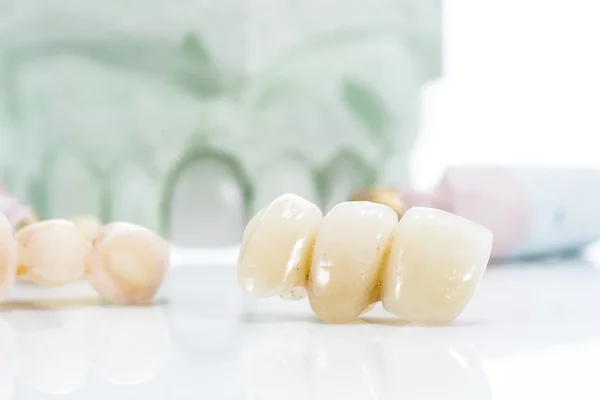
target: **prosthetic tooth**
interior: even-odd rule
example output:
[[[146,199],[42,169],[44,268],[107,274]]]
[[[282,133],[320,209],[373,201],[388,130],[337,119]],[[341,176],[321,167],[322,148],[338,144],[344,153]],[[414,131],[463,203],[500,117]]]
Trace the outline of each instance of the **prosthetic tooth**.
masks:
[[[453,214],[435,209],[418,207],[408,210],[398,223],[397,213],[388,206],[369,202],[347,202],[336,205],[324,218],[317,206],[294,195],[285,195],[276,199],[249,222],[245,232],[238,262],[238,283],[243,290],[257,297],[280,296],[285,299],[298,300],[308,296],[311,308],[319,318],[328,323],[344,323],[353,321],[381,300],[385,309],[403,319],[422,324],[441,324],[449,322],[458,316],[471,299],[489,260],[492,242],[492,233],[478,224]]]
[[[89,241],[84,238],[72,222],[65,220],[46,220],[48,221],[35,222],[18,231],[15,235],[18,245],[18,264],[19,276],[34,283],[41,285],[62,285],[76,280],[83,276],[89,254],[91,249]]]
[[[169,263],[169,251],[167,243],[159,236],[145,228],[127,223],[115,223],[102,227],[100,220],[92,216],[73,216],[69,219],[56,219],[41,221],[33,209],[7,193],[0,181],[0,300],[4,299],[14,284],[16,276],[40,285],[62,285],[76,281],[87,273],[87,277],[92,286],[108,300],[123,304],[138,304],[148,302],[154,296],[163,280]]]
[[[169,247],[165,240],[153,232],[143,227],[128,223],[111,223],[101,228],[93,242],[93,248],[89,261],[87,276],[88,282],[102,297],[114,303],[128,305],[149,304],[163,282],[169,266]]]
[[[396,229],[390,254],[383,277],[382,298],[384,309],[403,319],[426,325],[446,324],[456,318],[470,301],[488,263],[492,245],[492,233],[482,226],[464,218],[444,211],[428,208],[416,207],[411,209],[402,217]]]
[[[397,222],[397,214],[390,208],[384,205],[367,202],[345,202],[337,205],[326,215],[318,232],[312,258],[309,283],[309,297],[311,308],[323,321],[333,323],[342,323],[351,321],[360,315],[372,304],[380,300],[372,293],[376,293],[379,282],[379,274],[389,240]]]
[[[257,297],[267,297],[276,295],[291,297],[302,293],[302,288],[305,288],[311,254],[317,230],[322,220],[322,213],[316,205],[295,195],[283,195],[274,201],[253,218],[247,226],[238,262],[238,279],[241,289]]]

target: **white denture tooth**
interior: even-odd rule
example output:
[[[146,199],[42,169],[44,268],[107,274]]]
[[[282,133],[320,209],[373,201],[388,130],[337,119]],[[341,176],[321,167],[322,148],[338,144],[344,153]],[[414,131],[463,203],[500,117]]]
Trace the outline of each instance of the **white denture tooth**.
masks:
[[[492,244],[492,233],[484,227],[472,221],[448,212],[430,208],[415,207],[408,210],[397,225],[382,281],[382,301],[385,309],[402,319],[425,325],[436,325],[448,323],[456,318],[470,301],[486,268],[490,255]]]
[[[290,297],[302,293],[302,288],[305,288],[313,245],[317,230],[323,218],[320,209],[314,204],[295,195],[287,194],[279,197],[258,213],[248,224],[244,233],[242,246],[238,260],[238,283],[242,289],[256,297],[266,297],[277,295]]]
[[[326,215],[318,232],[312,258],[309,282],[309,294],[310,306],[318,317],[328,323],[343,323],[353,321],[379,299],[379,281],[382,262],[385,258],[390,238],[397,223],[397,214],[389,206],[368,202],[345,202],[337,205]]]

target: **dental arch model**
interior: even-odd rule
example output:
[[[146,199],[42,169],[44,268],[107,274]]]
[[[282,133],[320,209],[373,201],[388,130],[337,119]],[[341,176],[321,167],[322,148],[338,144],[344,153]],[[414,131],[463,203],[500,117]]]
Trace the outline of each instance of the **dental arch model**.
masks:
[[[338,204],[324,218],[317,205],[289,193],[278,198],[258,213],[247,225],[238,261],[238,282],[242,290],[258,297],[280,296],[286,299],[300,299],[308,297],[312,309],[319,318],[328,323],[343,323],[353,321],[381,300],[385,309],[402,319],[425,325],[436,325],[448,323],[458,317],[472,297],[489,260],[492,244],[492,233],[481,225],[451,213],[431,208],[415,207],[408,210],[399,221],[396,212],[387,206],[369,202],[346,202]]]

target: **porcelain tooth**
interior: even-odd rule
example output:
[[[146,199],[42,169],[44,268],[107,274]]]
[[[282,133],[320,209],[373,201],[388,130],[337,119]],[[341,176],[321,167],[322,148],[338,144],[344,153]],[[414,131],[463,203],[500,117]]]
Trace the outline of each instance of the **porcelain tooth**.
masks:
[[[238,261],[238,283],[243,290],[257,297],[280,296],[285,299],[300,300],[308,296],[311,309],[320,319],[328,323],[346,323],[355,321],[381,300],[385,309],[402,319],[425,325],[445,324],[456,318],[470,301],[489,261],[492,244],[492,233],[481,225],[451,213],[431,208],[415,207],[404,213],[398,223],[398,213],[386,205],[364,201],[343,202],[334,207],[324,218],[316,205],[293,195],[285,195],[278,198],[258,213],[247,225]]]
[[[352,321],[379,300],[378,295],[380,273],[391,235],[397,223],[397,214],[389,206],[368,202],[345,202],[337,205],[326,215],[318,232],[312,258],[309,283],[309,299],[311,308],[324,322],[341,323]]]
[[[291,297],[302,294],[306,284],[312,249],[317,230],[323,218],[320,209],[314,204],[295,195],[287,194],[276,199],[255,216],[248,225],[244,233],[244,237],[238,261],[238,281],[241,289],[257,297],[267,297],[275,295]]]
[[[91,248],[90,242],[84,238],[76,226],[70,221],[58,219],[35,222],[18,231],[15,235],[18,245],[18,272],[20,277],[40,285],[62,285],[77,280],[83,276]]]
[[[446,324],[456,318],[470,301],[487,266],[492,246],[492,233],[484,227],[467,219],[445,211],[430,208],[414,207],[405,214],[398,224],[394,234],[393,242],[383,277],[382,300],[385,309],[403,319],[426,325]]]
[[[162,284],[169,267],[170,256],[168,244],[163,238],[146,228],[134,224],[118,222],[106,225],[101,228],[92,243],[93,247],[86,276],[91,286],[102,296],[113,303],[129,305],[145,304],[150,302]]]

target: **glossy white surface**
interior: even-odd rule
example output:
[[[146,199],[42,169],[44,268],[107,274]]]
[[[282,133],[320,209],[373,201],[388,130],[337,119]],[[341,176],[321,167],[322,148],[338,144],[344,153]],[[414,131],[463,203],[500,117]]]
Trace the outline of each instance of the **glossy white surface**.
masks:
[[[459,399],[464,400],[599,399],[598,372],[600,368],[600,272],[590,265],[577,264],[539,266],[490,267],[471,305],[451,327],[433,328],[394,325],[380,307],[367,316],[368,324],[332,326],[319,323],[313,316],[306,301],[299,303],[274,298],[260,301],[245,299],[236,286],[234,266],[189,266],[174,268],[154,307],[142,308],[103,306],[84,282],[63,288],[44,289],[22,284],[1,308],[0,321],[0,400],[17,399],[191,399],[306,400]]]

